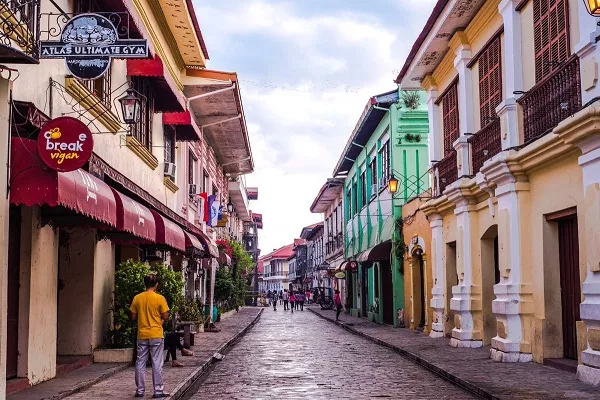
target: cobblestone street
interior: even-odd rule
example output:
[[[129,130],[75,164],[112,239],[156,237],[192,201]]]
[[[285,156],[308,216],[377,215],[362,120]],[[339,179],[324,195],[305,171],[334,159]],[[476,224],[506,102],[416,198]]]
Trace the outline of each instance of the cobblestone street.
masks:
[[[194,400],[205,399],[286,399],[319,398],[326,399],[339,398],[365,399],[376,398],[413,399],[472,399],[476,397],[443,380],[392,351],[354,335],[318,317],[306,310],[292,313],[283,310],[283,305],[275,312],[272,308],[266,309],[258,323],[225,357],[211,372],[200,379],[185,398]]]

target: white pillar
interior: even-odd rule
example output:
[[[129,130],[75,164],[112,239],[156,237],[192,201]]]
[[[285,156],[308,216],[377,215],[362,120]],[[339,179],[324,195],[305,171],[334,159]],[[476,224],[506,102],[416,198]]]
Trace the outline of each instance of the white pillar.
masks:
[[[459,77],[458,84],[458,99],[460,136],[466,133],[473,133],[474,125],[473,112],[474,108],[473,97],[473,81],[471,69],[467,66],[472,57],[470,45],[466,44],[460,44],[456,51],[456,57],[454,61],[454,65]]]
[[[578,5],[578,22],[580,42],[575,47],[574,51],[580,58],[581,85],[582,93],[582,104],[586,103],[595,97],[600,96],[600,87],[598,84],[598,62],[600,62],[600,47],[596,44],[596,39],[600,34],[600,28],[596,25],[597,19],[589,15],[585,6],[580,3]]]
[[[211,259],[211,265],[210,270],[211,274],[210,295],[210,306],[209,310],[210,322],[216,322],[212,320],[213,315],[214,299],[215,280],[216,278],[216,271],[218,264],[218,263],[215,259]]]
[[[7,178],[7,167],[9,160],[9,151],[10,145],[8,141],[8,136],[10,136],[10,128],[9,117],[10,105],[9,101],[12,85],[10,81],[5,79],[0,79],[0,130],[3,134],[0,139],[3,143],[0,147],[0,255],[0,398],[5,398],[6,386],[6,369],[7,333],[7,315],[8,299],[7,295],[8,267],[9,206],[9,201],[6,190],[8,185]]]
[[[430,336],[436,338],[444,336],[444,325],[446,313],[445,305],[446,275],[443,260],[444,247],[443,234],[443,221],[441,215],[437,214],[428,215],[432,235],[431,250],[431,266],[433,273],[434,285],[432,289],[432,297],[430,305],[433,310],[433,319]]]
[[[437,105],[435,104],[438,99],[437,87],[432,87],[427,92],[428,117],[429,119],[429,161],[440,161],[443,157],[443,136],[441,114]]]
[[[463,177],[471,175],[471,160],[470,145],[468,141],[468,136],[461,135],[453,144],[453,148],[454,147],[457,153],[457,162],[458,178]]]
[[[598,223],[600,216],[600,136],[596,135],[578,146],[582,149],[583,155],[578,158],[583,173],[584,199],[583,215],[578,219],[584,223],[585,229],[583,240],[585,244],[585,254],[582,260],[586,265],[586,277],[582,285],[582,292],[584,299],[580,306],[580,317],[585,324],[587,340],[586,348],[581,355],[581,362],[577,370],[577,377],[584,382],[600,386],[600,252],[597,241],[600,234]]]

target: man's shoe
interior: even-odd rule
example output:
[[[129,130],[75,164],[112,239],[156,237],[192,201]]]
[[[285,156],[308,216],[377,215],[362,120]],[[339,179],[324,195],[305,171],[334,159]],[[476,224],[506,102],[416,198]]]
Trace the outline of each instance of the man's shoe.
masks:
[[[170,397],[170,394],[166,393],[163,393],[159,394],[155,394],[151,397],[154,398],[163,398]]]
[[[136,398],[143,398],[144,396],[144,394],[141,394],[137,393],[133,396]]]

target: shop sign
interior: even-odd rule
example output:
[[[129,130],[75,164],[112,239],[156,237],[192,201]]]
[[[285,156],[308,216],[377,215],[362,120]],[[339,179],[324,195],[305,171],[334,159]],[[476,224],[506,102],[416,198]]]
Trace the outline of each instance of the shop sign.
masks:
[[[62,172],[66,172],[76,170],[80,168],[90,159],[93,149],[93,138],[90,129],[81,121],[71,117],[63,116],[51,120],[42,127],[38,136],[37,143],[38,151],[41,159],[51,169]]]
[[[340,279],[345,279],[345,273],[341,271],[335,274],[335,278]]]
[[[95,79],[103,75],[109,67],[111,58],[148,58],[148,48],[146,39],[120,39],[116,28],[108,18],[98,14],[87,13],[78,15],[69,20],[62,29],[59,41],[40,41],[40,59],[65,59],[67,68],[74,77],[82,79]]]

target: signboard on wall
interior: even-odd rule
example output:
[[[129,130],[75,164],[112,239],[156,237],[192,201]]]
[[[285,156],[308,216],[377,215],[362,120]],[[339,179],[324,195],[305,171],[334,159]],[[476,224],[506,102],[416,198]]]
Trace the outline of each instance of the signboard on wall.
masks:
[[[77,15],[69,20],[63,27],[58,41],[40,41],[40,59],[65,59],[67,68],[74,77],[82,79],[95,79],[103,75],[109,67],[111,58],[148,58],[148,48],[146,39],[120,39],[116,28],[109,19],[99,14],[86,13]]]
[[[76,170],[80,168],[90,159],[93,149],[93,137],[89,128],[81,121],[71,117],[63,116],[52,120],[48,122],[41,128],[37,141],[37,145],[40,158],[51,169],[62,172],[66,172]]]

